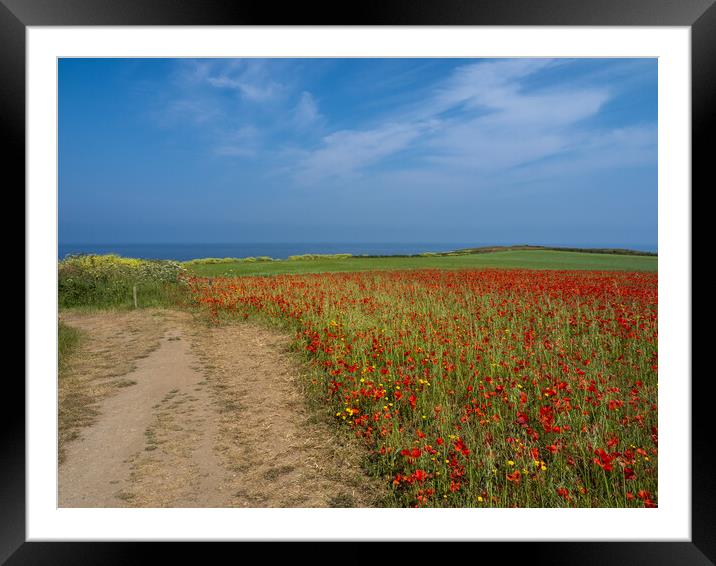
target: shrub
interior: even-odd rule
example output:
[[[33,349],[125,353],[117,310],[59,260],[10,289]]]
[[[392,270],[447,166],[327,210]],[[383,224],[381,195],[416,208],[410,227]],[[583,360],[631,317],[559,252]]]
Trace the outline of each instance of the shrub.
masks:
[[[173,261],[126,258],[112,254],[107,255],[80,255],[68,256],[58,264],[58,297],[60,307],[90,306],[101,307],[126,307],[133,306],[133,287],[137,285],[138,295],[139,306],[165,306],[179,302],[184,293],[182,276],[186,271],[180,263]]]

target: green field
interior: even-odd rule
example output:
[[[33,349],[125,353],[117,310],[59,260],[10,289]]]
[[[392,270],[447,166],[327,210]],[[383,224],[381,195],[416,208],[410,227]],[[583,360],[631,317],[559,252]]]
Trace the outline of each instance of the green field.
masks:
[[[260,261],[254,262],[239,261],[226,263],[192,263],[186,265],[187,269],[196,275],[213,277],[222,276],[265,275],[296,273],[343,272],[379,270],[441,269],[508,268],[580,270],[633,271],[658,271],[658,258],[653,256],[605,254],[542,250],[519,250],[451,256],[409,257],[360,257],[317,259]]]

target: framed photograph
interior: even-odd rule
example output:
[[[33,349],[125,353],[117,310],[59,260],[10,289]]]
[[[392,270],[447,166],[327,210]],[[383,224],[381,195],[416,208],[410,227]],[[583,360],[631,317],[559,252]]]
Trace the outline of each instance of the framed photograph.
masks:
[[[706,179],[707,135],[716,94],[716,11],[711,0],[693,0],[676,5],[635,0],[602,4],[542,2],[384,4],[358,8],[353,18],[308,7],[272,13],[269,7],[203,2],[54,2],[0,0],[2,122],[10,150],[7,165],[26,188],[26,381],[12,381],[8,395],[18,399],[3,426],[0,559],[9,563],[125,563],[143,541],[378,542],[493,542],[513,559],[555,563],[715,564],[716,560],[708,385],[692,376],[692,184]]]

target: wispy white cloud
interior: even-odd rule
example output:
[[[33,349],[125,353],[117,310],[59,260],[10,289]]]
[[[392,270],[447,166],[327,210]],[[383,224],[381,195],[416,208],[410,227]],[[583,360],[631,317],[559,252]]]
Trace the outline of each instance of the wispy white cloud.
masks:
[[[418,137],[423,126],[419,123],[393,124],[389,123],[370,130],[341,130],[324,137],[320,148],[306,154],[297,165],[296,178],[305,183],[312,183],[336,177],[353,177],[359,170],[379,162],[384,158],[405,148]]]
[[[322,119],[316,102],[308,91],[295,92],[289,73],[280,74],[281,64],[273,60],[245,59],[179,60],[174,69],[171,82],[161,96],[159,108],[156,113],[157,121],[163,125],[177,127],[189,124],[196,126],[196,135],[212,154],[230,157],[252,157],[259,154],[263,140],[281,129],[304,128]]]
[[[205,76],[205,80],[213,87],[230,89],[235,90],[245,99],[256,102],[264,102],[276,99],[285,92],[285,85],[274,78],[267,63],[263,60],[247,59],[231,61],[218,68],[211,69]]]
[[[311,93],[307,91],[303,91],[298,101],[293,110],[293,123],[296,128],[300,129],[304,129],[322,120],[322,116],[320,113],[317,102]]]
[[[458,67],[448,79],[436,87],[434,94],[423,106],[422,111],[430,115],[435,115],[462,105],[467,109],[483,108],[503,109],[511,106],[521,90],[521,80],[553,64],[553,60],[543,59],[517,59],[468,64]]]
[[[657,129],[655,125],[638,125],[595,133],[579,133],[572,139],[564,159],[546,160],[510,172],[509,179],[515,181],[533,181],[589,175],[597,171],[625,167],[655,165],[657,157]]]
[[[354,178],[370,167],[410,150],[422,152],[424,162],[453,172],[460,169],[487,174],[506,174],[510,169],[547,158],[572,156],[576,153],[597,150],[593,147],[598,138],[610,139],[613,150],[600,152],[603,158],[608,154],[623,161],[620,150],[628,151],[638,161],[650,152],[640,149],[652,138],[648,136],[619,135],[615,132],[584,133],[580,123],[596,115],[610,99],[610,91],[600,86],[564,86],[559,90],[527,88],[526,81],[539,72],[564,62],[536,59],[471,63],[459,67],[421,102],[395,111],[397,117],[364,129],[338,131],[324,137],[320,145],[304,155],[296,165],[296,180],[305,183],[315,183],[335,178]]]
[[[407,96],[403,103],[393,101],[378,117],[351,119],[349,107],[345,119],[352,127],[330,130],[330,119],[322,113],[315,96],[295,75],[296,69],[274,60],[243,59],[188,61],[178,73],[186,91],[167,104],[166,114],[201,126],[214,154],[237,158],[254,157],[270,163],[266,176],[282,175],[304,186],[358,178],[386,167],[394,171],[429,171],[443,177],[470,179],[524,175],[523,167],[547,175],[560,167],[565,171],[576,162],[582,167],[607,167],[621,163],[638,164],[653,158],[655,134],[649,129],[616,130],[584,122],[596,116],[616,94],[601,81],[582,79],[568,83],[541,80],[540,73],[553,72],[574,62],[548,59],[511,59],[480,61],[457,66],[449,75],[424,90],[425,95],[416,103],[414,96]]]
[[[214,149],[214,153],[221,156],[240,157],[251,157],[256,155],[259,148],[259,131],[253,126],[245,126],[235,130],[228,131],[222,133],[220,137],[221,141]]]
[[[208,123],[217,118],[220,114],[219,109],[208,101],[197,99],[180,98],[180,99],[173,100],[164,106],[160,115],[160,122],[167,124],[174,123],[193,123],[199,125],[203,125]]]
[[[606,92],[582,90],[572,92],[531,95],[516,93],[508,100],[503,100],[498,110],[470,119],[453,119],[427,143],[434,151],[430,159],[457,167],[482,170],[501,170],[575,149],[575,143],[580,137],[577,126],[580,121],[595,115],[608,99]]]

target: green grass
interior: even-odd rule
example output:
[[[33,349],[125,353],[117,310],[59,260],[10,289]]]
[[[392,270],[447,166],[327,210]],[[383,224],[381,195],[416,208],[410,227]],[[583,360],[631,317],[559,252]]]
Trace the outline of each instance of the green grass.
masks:
[[[655,256],[624,255],[538,250],[521,250],[451,256],[407,257],[371,257],[367,258],[355,257],[335,259],[321,259],[293,261],[287,260],[278,260],[271,262],[233,262],[209,264],[192,263],[186,265],[189,271],[199,276],[223,276],[268,275],[295,273],[348,272],[355,271],[428,269],[508,268],[579,270],[632,271],[657,271],[659,259]]]
[[[71,295],[62,289],[60,293],[60,307],[64,309],[70,308],[90,311],[111,309],[120,310],[134,309],[133,288],[133,280],[126,281],[117,281],[97,285],[89,290]],[[177,283],[155,282],[150,282],[137,283],[137,307],[142,308],[167,308],[181,305],[185,297],[185,289]]]
[[[68,358],[76,349],[80,339],[80,331],[61,322],[58,324],[58,352],[59,360],[58,360],[60,372],[62,372],[66,366]]]

